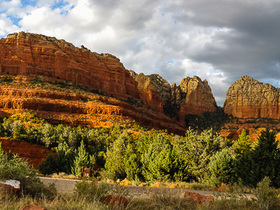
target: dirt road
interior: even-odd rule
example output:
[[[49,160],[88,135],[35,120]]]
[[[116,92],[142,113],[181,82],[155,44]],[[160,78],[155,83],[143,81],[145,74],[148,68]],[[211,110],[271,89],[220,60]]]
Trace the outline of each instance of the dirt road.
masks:
[[[70,193],[70,194],[74,192],[75,186],[76,183],[81,181],[82,180],[62,179],[54,178],[40,177],[40,180],[46,185],[50,185],[48,184],[54,183],[58,193]],[[124,186],[127,191],[128,194],[132,196],[140,196],[147,193],[149,191],[155,192],[159,192],[163,189],[159,188],[151,187],[128,186]],[[176,188],[175,189],[171,189],[169,190],[174,190],[174,193],[179,194],[185,192],[183,191],[194,192],[207,196],[217,194],[217,192],[207,191],[197,190],[193,190]]]

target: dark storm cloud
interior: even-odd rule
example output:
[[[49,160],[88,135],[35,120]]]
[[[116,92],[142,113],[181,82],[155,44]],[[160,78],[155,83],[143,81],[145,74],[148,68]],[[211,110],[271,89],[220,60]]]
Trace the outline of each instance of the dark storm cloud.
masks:
[[[198,52],[194,55],[188,55],[194,60],[200,62],[207,62],[224,72],[229,85],[231,83],[243,74],[247,74],[260,80],[267,80],[274,78],[280,79],[279,68],[278,62],[280,57],[279,36],[280,38],[280,5],[279,1],[201,1],[177,1],[172,8],[179,11],[177,17],[182,23],[189,25],[198,25],[202,27],[216,27],[218,31],[221,28],[230,28],[232,32],[223,36],[215,36],[216,40],[220,39],[225,44],[225,48],[216,48],[215,43],[209,43],[203,50]]]

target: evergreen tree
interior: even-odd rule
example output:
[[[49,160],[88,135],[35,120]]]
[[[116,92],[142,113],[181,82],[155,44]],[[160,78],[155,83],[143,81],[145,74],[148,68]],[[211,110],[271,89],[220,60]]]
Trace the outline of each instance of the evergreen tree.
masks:
[[[215,153],[221,149],[221,142],[222,140],[220,136],[214,133],[212,129],[207,131],[203,131],[200,135],[194,134],[196,133],[192,130],[188,130],[186,134],[186,141],[187,147],[186,145],[187,152],[186,152],[189,159],[190,165],[190,171],[191,175],[195,180],[200,181],[205,178],[209,178],[207,177],[209,173],[209,165],[210,159]]]
[[[116,179],[118,178],[122,179],[126,178],[127,174],[126,173],[126,163],[128,159],[134,152],[133,145],[132,147],[131,141],[132,141],[129,135],[125,132],[126,133],[121,134],[118,138],[107,151],[106,154],[106,159],[105,168],[110,178]],[[131,162],[133,157],[132,156],[130,160]],[[133,165],[132,165],[131,167],[137,167]],[[127,171],[129,170],[131,169],[127,169]],[[133,163],[136,164],[136,162]]]
[[[191,181],[189,180],[190,176],[190,159],[188,151],[188,145],[186,140],[187,139],[181,136],[174,136],[171,140],[172,146],[173,148],[172,153],[173,160],[172,164],[173,170],[173,180],[176,181]]]
[[[172,148],[170,144],[167,143],[169,142],[163,141],[166,139],[161,139],[161,141],[157,140],[150,145],[148,149],[141,157],[141,162],[143,166],[143,168],[142,173],[146,180],[151,181],[157,180],[164,181],[171,180],[172,178],[172,174],[170,173],[172,168]]]
[[[278,148],[278,143],[276,140],[275,132],[271,131],[270,132],[268,128],[262,132],[258,139],[258,143],[256,147],[252,150],[247,153],[241,158],[237,160],[236,169],[238,175],[243,181],[246,185],[256,186],[258,182],[262,181],[266,176],[270,178],[272,185],[276,187],[280,187],[280,152]]]
[[[93,167],[93,165],[95,162],[95,157],[89,154],[86,150],[85,144],[82,140],[80,146],[78,149],[75,160],[74,161],[72,169],[72,173],[77,176],[79,176],[81,174],[83,166],[84,167]]]
[[[54,149],[56,153],[54,158],[52,154],[49,154],[46,159],[39,167],[40,172],[44,174],[49,174],[63,172],[64,172],[70,175],[73,164],[75,154],[74,153],[69,147],[67,143],[65,142],[58,144],[58,147],[54,148]]]
[[[240,134],[238,139],[237,141],[233,146],[234,151],[237,155],[238,156],[242,156],[248,152],[251,148],[252,147],[252,143],[250,139],[248,134],[247,133],[246,129],[243,129],[241,134]]]
[[[217,186],[221,184],[222,183],[227,183],[225,184],[232,183],[233,183],[235,178],[234,161],[234,160],[230,154],[229,154],[228,150],[224,149],[222,151],[218,152],[213,156],[210,159],[209,167],[211,176],[210,179],[213,184]]]
[[[42,141],[45,145],[47,147],[53,147],[53,145],[58,145],[56,144],[58,139],[58,138],[55,127],[48,123],[45,124],[44,123],[41,129],[42,135]]]
[[[127,178],[130,180],[135,180],[139,181],[143,179],[142,176],[141,172],[142,168],[141,164],[140,159],[136,153],[132,154],[131,154],[127,159],[125,163],[125,173],[127,174]]]
[[[55,159],[52,154],[49,154],[46,158],[43,163],[41,163],[39,167],[39,171],[43,174],[49,174],[58,173],[57,168],[56,162]]]
[[[23,129],[22,128],[22,124],[18,121],[17,121],[13,123],[13,138],[15,139],[19,139],[21,138],[21,134]]]

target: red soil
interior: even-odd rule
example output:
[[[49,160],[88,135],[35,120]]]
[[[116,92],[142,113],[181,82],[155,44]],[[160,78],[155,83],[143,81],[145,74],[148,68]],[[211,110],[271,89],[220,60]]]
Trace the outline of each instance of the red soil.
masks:
[[[43,148],[44,147],[35,144],[31,144],[26,142],[9,139],[2,137],[0,137],[0,143],[2,143],[2,148],[6,154],[7,153],[12,152],[12,154],[16,154],[21,158],[26,159],[29,163],[31,165],[35,168],[38,169],[39,166],[45,159],[51,151]]]

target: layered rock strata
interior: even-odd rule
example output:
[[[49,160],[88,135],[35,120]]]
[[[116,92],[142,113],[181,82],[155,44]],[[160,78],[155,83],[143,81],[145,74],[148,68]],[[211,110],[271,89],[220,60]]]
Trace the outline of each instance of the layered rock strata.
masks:
[[[126,70],[118,58],[109,54],[98,54],[90,51],[83,47],[79,48],[63,40],[58,40],[55,38],[42,35],[21,32],[8,35],[6,39],[0,39],[0,73],[21,74],[34,74],[63,79],[79,84],[83,85],[91,89],[96,89],[107,94],[120,98],[128,98],[130,97],[139,98],[139,94],[137,88],[137,82],[130,76],[129,71]]]
[[[168,115],[174,119],[178,119],[183,125],[187,114],[201,114],[205,112],[212,112],[216,110],[216,103],[207,81],[202,81],[197,77],[183,79],[179,87],[175,84],[171,86],[168,82],[158,75],[154,74],[147,76],[126,70],[120,60],[114,56],[109,54],[100,54],[92,52],[84,47],[79,48],[63,40],[59,40],[55,38],[42,35],[21,32],[8,35],[7,38],[0,40],[0,73],[5,73],[19,75],[25,74],[42,75],[51,78],[65,80],[85,86],[92,90],[97,90],[115,98],[129,100],[133,103],[140,104],[144,109],[148,107],[160,114],[160,116]],[[58,110],[66,110],[65,106],[56,104],[54,109],[49,102],[39,103],[35,103],[34,100],[14,100],[6,103],[6,99],[2,99],[4,105],[0,103],[2,107],[32,108],[37,108],[43,104],[49,109]],[[73,113],[84,113],[85,109],[76,104],[66,111]],[[138,116],[138,114],[130,114],[131,107],[129,111],[123,110],[123,113],[129,112],[129,116]],[[43,110],[48,111],[44,107]]]
[[[248,76],[244,75],[232,85],[231,85],[227,92],[226,100],[224,104],[224,110],[226,114],[231,115],[238,118],[263,118],[280,119],[280,89],[276,88],[269,84],[262,83]]]

